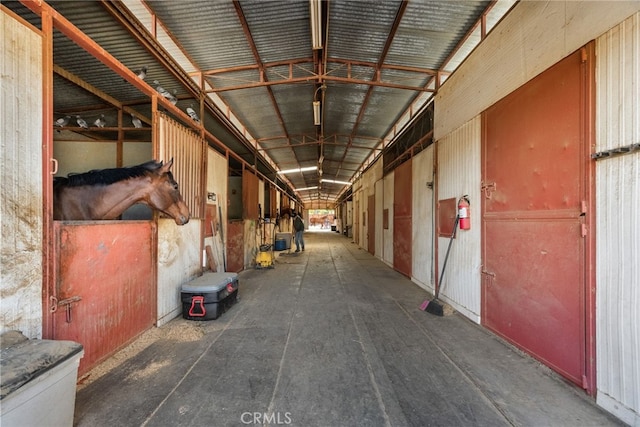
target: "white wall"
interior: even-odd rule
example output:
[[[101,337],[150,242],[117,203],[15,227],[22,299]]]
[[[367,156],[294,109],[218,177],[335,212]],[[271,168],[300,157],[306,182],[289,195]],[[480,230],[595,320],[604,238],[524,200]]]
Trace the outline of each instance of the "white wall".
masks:
[[[616,25],[640,9],[640,1],[520,1],[513,9],[449,78],[445,82],[436,96],[434,138],[438,140],[471,119],[496,102],[551,66]]]
[[[597,403],[631,425],[640,426],[640,222],[640,150],[632,154],[596,160],[596,351],[597,373]],[[640,14],[636,14],[598,39],[596,43],[596,152],[614,149],[640,143]]]
[[[194,220],[182,226],[178,226],[172,218],[159,218],[158,223],[158,253],[157,326],[161,326],[182,313],[182,306],[180,298],[180,289],[183,284],[200,275],[202,271],[200,263],[200,244],[193,244],[200,241],[201,220]]]
[[[438,169],[437,182],[439,200],[453,198],[457,200],[464,195],[469,195],[471,209],[471,230],[458,230],[457,236],[453,241],[440,289],[440,298],[447,302],[471,320],[480,323],[481,241],[481,212],[480,208],[481,156],[481,121],[479,115],[437,142]],[[442,270],[450,237],[438,237],[438,277],[442,276]]]
[[[1,252],[0,257],[0,333],[10,330],[19,330],[29,338],[41,338],[43,317],[42,301],[43,289],[42,237],[43,229],[42,125],[42,115],[37,113],[43,110],[42,41],[39,33],[23,25],[0,10],[0,26],[2,33],[0,40],[1,106],[2,116],[0,127],[0,162],[2,185],[0,189]]]
[[[434,188],[434,145],[431,145],[413,158],[412,162],[412,242],[412,280],[420,286],[430,292],[434,291],[433,271],[434,267],[433,259],[434,253]],[[428,187],[428,183],[432,183],[432,187]]]
[[[95,169],[113,168],[117,166],[117,142],[112,142],[102,141],[98,142],[84,139],[68,140],[55,139],[54,144],[54,157],[58,162],[58,170],[55,176],[66,176],[71,173],[80,173]],[[123,142],[123,167],[134,166],[152,160],[152,148],[150,142]]]

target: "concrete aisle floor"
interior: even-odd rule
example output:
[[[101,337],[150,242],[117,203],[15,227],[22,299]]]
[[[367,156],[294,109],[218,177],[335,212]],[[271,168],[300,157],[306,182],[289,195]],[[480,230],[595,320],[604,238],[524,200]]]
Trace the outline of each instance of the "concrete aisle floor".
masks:
[[[306,232],[306,251],[299,254],[276,253],[276,268],[240,272],[240,301],[217,320],[204,322],[187,321],[179,318],[149,332],[153,338],[143,343],[135,342],[130,356],[120,352],[112,368],[79,390],[76,401],[75,425],[84,426],[236,426],[249,425],[334,426],[600,426],[621,424],[613,417],[598,408],[582,391],[564,382],[544,366],[517,351],[492,334],[457,314],[442,318],[418,310],[428,293],[336,232]]]

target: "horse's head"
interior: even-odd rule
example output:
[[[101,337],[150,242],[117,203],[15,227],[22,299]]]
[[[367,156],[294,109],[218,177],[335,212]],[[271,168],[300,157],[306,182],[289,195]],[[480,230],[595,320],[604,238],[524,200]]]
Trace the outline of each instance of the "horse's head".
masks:
[[[178,225],[184,225],[190,220],[190,212],[179,191],[178,184],[175,180],[170,170],[173,163],[173,158],[165,164],[160,163],[160,167],[154,172],[153,179],[153,189],[149,195],[148,203],[154,208],[173,218]]]

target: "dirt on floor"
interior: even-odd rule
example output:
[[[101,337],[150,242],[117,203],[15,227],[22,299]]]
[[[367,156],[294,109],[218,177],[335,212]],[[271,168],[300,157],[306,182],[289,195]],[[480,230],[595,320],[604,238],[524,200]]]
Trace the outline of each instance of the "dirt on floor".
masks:
[[[196,341],[202,338],[205,333],[206,324],[202,322],[198,322],[181,319],[176,319],[159,328],[154,327],[144,332],[133,341],[108,358],[78,380],[78,391],[100,378],[124,362],[138,354],[159,339],[165,339],[186,342]],[[135,372],[136,379],[140,379],[153,374],[162,368],[161,364],[156,363],[152,363],[143,371]]]

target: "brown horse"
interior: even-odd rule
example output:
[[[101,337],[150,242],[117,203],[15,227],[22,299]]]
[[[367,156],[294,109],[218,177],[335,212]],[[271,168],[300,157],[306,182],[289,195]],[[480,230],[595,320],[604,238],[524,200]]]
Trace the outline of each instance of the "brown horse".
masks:
[[[107,220],[116,219],[127,209],[137,203],[145,204],[173,218],[178,225],[184,225],[189,221],[190,212],[183,200],[170,169],[173,163],[173,158],[165,164],[153,160],[134,167],[96,170],[80,174],[73,174],[66,178],[54,178],[54,210],[53,215],[55,220]]]

